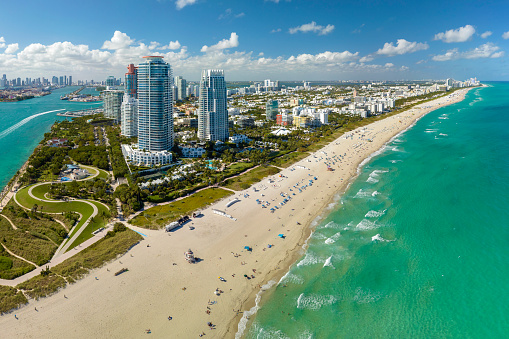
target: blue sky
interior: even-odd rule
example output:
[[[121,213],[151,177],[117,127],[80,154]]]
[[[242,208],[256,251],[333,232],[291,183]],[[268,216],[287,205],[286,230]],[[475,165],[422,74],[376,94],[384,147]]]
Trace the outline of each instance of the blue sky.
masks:
[[[259,80],[267,78],[283,80],[378,80],[464,78],[475,76],[483,80],[509,80],[509,36],[509,1],[442,1],[364,0],[350,1],[254,0],[245,1],[181,0],[95,1],[80,2],[53,0],[39,1],[29,0],[20,5],[12,0],[2,4],[0,20],[0,74],[6,73],[8,77],[33,77],[69,74],[76,79],[104,79],[107,75],[122,76],[128,63],[139,64],[141,56],[149,54],[164,55],[176,74],[191,80],[198,79],[201,68],[224,68],[227,80]]]

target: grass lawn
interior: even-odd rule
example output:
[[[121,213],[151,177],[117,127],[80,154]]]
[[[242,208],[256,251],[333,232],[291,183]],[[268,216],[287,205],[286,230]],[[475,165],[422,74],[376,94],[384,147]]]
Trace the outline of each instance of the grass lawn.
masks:
[[[240,191],[244,189],[249,188],[253,184],[260,181],[264,178],[268,176],[273,175],[279,172],[280,170],[274,167],[270,166],[260,166],[248,172],[243,174],[238,177],[226,180],[223,186],[235,190]]]
[[[108,222],[109,210],[102,204],[94,201],[88,200],[90,202],[94,204],[98,209],[98,214],[86,227],[83,231],[75,240],[70,246],[69,249],[70,250],[76,246],[89,239],[94,235],[91,233],[100,228],[105,226]],[[103,214],[106,217],[102,217]]]
[[[280,167],[286,168],[303,159],[308,156],[309,156],[309,153],[305,152],[294,152],[287,154],[275,159],[270,162],[273,165]]]
[[[107,180],[109,177],[110,176],[108,172],[102,169],[98,169],[99,171],[99,173],[98,178],[100,179]]]
[[[238,162],[240,163],[235,163],[227,167],[223,173],[225,175],[232,175],[240,173],[244,171],[249,168],[253,167],[254,166],[253,163],[247,162]]]
[[[0,315],[13,309],[15,309],[27,303],[28,301],[24,295],[15,288],[7,286],[0,286]]]
[[[71,231],[69,234],[70,239],[75,233],[93,213],[93,208],[88,204],[78,201],[73,201],[63,202],[59,201],[54,203],[50,202],[44,202],[36,200],[29,196],[27,187],[19,191],[16,196],[19,203],[28,208],[31,208],[35,204],[39,205],[39,210],[43,205],[43,211],[50,213],[58,213],[71,211],[80,213],[82,217],[76,226]],[[109,212],[105,206],[99,203],[93,201],[89,201],[98,207],[99,213],[94,219],[94,220],[87,225],[87,229],[72,243],[73,247],[92,237],[92,232],[99,228],[104,226],[107,222]],[[48,190],[48,185],[42,185],[34,188],[32,192],[34,196],[45,199],[44,195]],[[101,217],[103,211],[108,212],[106,217]]]
[[[143,212],[131,220],[130,223],[136,226],[151,229],[159,229],[165,225],[180,218],[181,216],[190,214],[194,211],[201,209],[225,197],[233,194],[232,192],[217,188],[208,188],[183,199],[167,204],[153,207]]]

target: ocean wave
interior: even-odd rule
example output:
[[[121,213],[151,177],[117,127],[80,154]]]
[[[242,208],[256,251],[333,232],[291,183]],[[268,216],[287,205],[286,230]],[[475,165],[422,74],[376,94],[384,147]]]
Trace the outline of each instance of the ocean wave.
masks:
[[[282,277],[278,283],[279,286],[282,283],[286,284],[289,283],[299,284],[299,285],[304,283],[304,279],[302,277],[292,273],[289,271]]]
[[[338,240],[336,239],[339,239],[341,235],[340,232],[337,232],[337,233],[333,235],[334,236],[328,238],[325,240],[325,244],[332,244]]]
[[[361,230],[370,230],[375,229],[379,227],[380,226],[376,224],[376,222],[368,220],[369,219],[364,219],[356,225],[356,229]]]
[[[370,176],[366,181],[366,182],[374,184],[374,183],[378,183],[379,181],[380,180]]]
[[[277,283],[274,280],[270,280],[267,284],[263,285],[262,286],[260,290],[256,295],[255,302],[255,306],[254,306],[249,310],[244,312],[243,315],[238,324],[238,328],[237,332],[235,335],[235,339],[240,339],[242,336],[245,330],[250,317],[250,316],[254,315],[258,311],[262,293],[266,290],[269,289]]]
[[[313,252],[307,251],[303,259],[298,263],[297,262],[297,267],[307,266],[316,264],[324,262],[326,260],[323,258],[317,257]]]
[[[355,198],[362,198],[372,196],[372,191],[360,189],[356,194],[354,197]]]
[[[365,216],[367,218],[372,218],[379,217],[385,214],[387,210],[388,209],[383,209],[385,210],[379,211],[371,210],[366,213]]]
[[[302,309],[314,310],[318,310],[324,306],[331,305],[337,302],[339,300],[335,296],[331,295],[325,295],[313,294],[306,296],[302,292],[297,299],[297,308]]]
[[[324,268],[327,267],[332,267],[334,270],[335,268],[332,263],[332,256],[328,257],[330,258],[327,258],[323,266]]]
[[[326,224],[323,228],[337,228],[339,225],[334,222],[335,221],[330,221],[330,222]]]

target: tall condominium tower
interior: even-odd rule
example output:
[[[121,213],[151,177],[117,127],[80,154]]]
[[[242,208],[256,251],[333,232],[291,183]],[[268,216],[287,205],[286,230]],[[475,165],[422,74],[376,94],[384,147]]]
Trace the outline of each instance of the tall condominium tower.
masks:
[[[227,140],[229,136],[228,123],[227,100],[227,93],[223,70],[203,70],[201,77],[199,95],[198,128],[198,138],[202,140],[207,140],[214,141],[219,140],[223,141]]]
[[[155,151],[155,152],[169,150],[173,147],[173,115],[172,82],[171,80],[172,74],[170,65],[162,60],[163,56],[145,56],[145,61],[138,66],[137,79],[138,107],[138,145],[140,150]]]
[[[128,137],[134,137],[138,135],[138,100],[131,96],[126,92],[124,95],[121,107],[121,135]]]
[[[186,87],[187,87],[186,83],[187,83],[185,79],[181,76],[177,76],[174,80],[176,88],[177,88],[177,98],[174,99],[179,100],[183,100],[187,97],[186,92]]]
[[[125,75],[125,83],[124,81],[125,91],[121,108],[121,135],[129,137],[133,137],[138,135],[138,109],[137,90],[137,70],[133,63],[127,66],[128,71]]]
[[[269,99],[266,104],[266,120],[276,120],[276,119],[278,112],[278,101]]]
[[[125,75],[125,93],[129,95],[134,98],[138,97],[137,96],[137,70],[134,64],[129,64],[127,68],[129,70],[128,71]]]
[[[121,109],[123,97],[124,92],[120,90],[106,90],[102,92],[103,98],[104,116],[108,118],[114,119],[117,124],[121,122]]]

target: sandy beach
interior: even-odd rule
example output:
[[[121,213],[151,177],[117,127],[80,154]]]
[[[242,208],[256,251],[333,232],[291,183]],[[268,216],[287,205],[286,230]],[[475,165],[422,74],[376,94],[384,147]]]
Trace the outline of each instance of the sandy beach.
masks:
[[[170,233],[135,228],[147,237],[122,257],[93,272],[87,277],[49,297],[33,301],[18,310],[0,317],[1,338],[136,338],[149,336],[159,338],[196,338],[204,333],[205,338],[235,338],[243,313],[255,306],[255,297],[262,287],[270,282],[277,282],[302,253],[303,246],[312,231],[313,221],[327,211],[335,196],[344,191],[357,173],[359,165],[399,133],[414,124],[419,118],[433,110],[463,100],[468,89],[462,89],[448,96],[419,105],[409,110],[351,131],[295,164],[241,192],[227,198],[202,211],[202,215],[180,229]],[[183,253],[191,248],[200,260],[197,264],[187,264]],[[233,219],[214,213],[213,208],[231,215]],[[128,272],[114,276],[121,268],[129,268]],[[240,200],[227,207],[228,201]],[[196,228],[190,231],[188,224]]]

